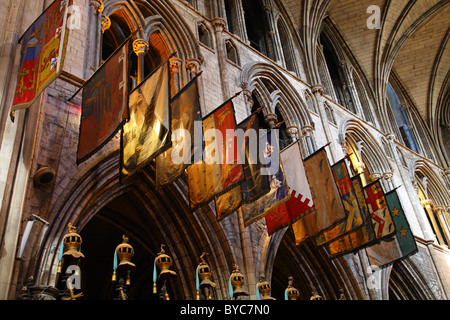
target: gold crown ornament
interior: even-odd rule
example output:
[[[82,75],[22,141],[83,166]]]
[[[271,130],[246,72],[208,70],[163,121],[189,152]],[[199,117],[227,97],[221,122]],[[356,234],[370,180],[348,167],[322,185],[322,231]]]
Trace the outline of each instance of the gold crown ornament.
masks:
[[[229,290],[230,298],[242,296],[249,296],[249,293],[242,288],[245,282],[245,280],[244,276],[240,273],[239,266],[235,264],[233,268],[233,271],[230,277],[229,282]]]
[[[285,291],[285,300],[297,300],[299,296],[299,292],[293,285],[294,278],[291,276],[290,275],[287,289]]]
[[[153,293],[156,294],[157,292],[156,283],[158,279],[162,279],[167,280],[173,278],[177,276],[176,272],[170,269],[173,263],[171,257],[166,254],[164,248],[164,244],[161,245],[161,250],[157,257],[156,257],[154,262],[153,285]],[[157,276],[157,268],[158,270],[159,268],[160,272],[159,276]]]
[[[117,280],[117,272],[123,273],[127,273],[126,285],[130,285],[130,271],[135,270],[136,268],[135,264],[130,261],[134,254],[134,248],[128,243],[129,239],[126,235],[123,235],[123,242],[116,247],[114,255],[112,282]]]
[[[200,300],[200,290],[205,290],[205,296],[209,299],[211,298],[210,295],[209,289],[212,288],[216,287],[216,284],[210,280],[211,276],[212,276],[211,269],[204,259],[204,256],[208,254],[206,253],[204,251],[200,257],[201,261],[197,268],[196,275],[196,284],[197,296],[197,300]]]
[[[271,287],[270,283],[265,280],[265,276],[264,275],[260,275],[260,277],[259,281],[256,286],[257,288],[257,300],[276,300],[276,299],[270,296],[271,288]]]

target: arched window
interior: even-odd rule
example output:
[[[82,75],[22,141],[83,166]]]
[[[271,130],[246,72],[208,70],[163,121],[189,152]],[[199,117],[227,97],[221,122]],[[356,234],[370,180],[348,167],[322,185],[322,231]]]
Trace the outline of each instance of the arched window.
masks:
[[[121,10],[117,10],[109,16],[110,23],[110,27],[103,32],[101,52],[101,59],[102,63],[107,60],[110,55],[131,35],[132,31],[126,20],[126,13]],[[130,85],[129,90],[131,90],[136,86],[137,72],[137,66],[138,64],[136,55],[132,53],[130,61],[131,65],[130,70],[132,81],[130,81]]]
[[[334,113],[331,107],[326,103],[325,102],[324,106],[327,117],[327,120],[332,123],[336,125],[336,121],[334,115]]]
[[[272,42],[270,35],[270,29],[269,24],[268,17],[262,6],[261,1],[257,0],[243,0],[242,2],[244,13],[244,17],[246,26],[247,36],[251,46],[263,54],[272,59],[276,60],[275,54]]]
[[[199,23],[198,26],[198,35],[200,43],[210,48],[213,48],[212,43],[211,35],[209,30],[203,23]]]
[[[419,152],[416,141],[407,116],[395,91],[390,83],[388,83],[387,88],[387,97],[393,113],[396,123],[401,135],[402,140],[406,146],[415,152]]]
[[[288,29],[287,28],[285,24],[282,20],[283,19],[278,19],[277,26],[278,32],[280,39],[284,64],[286,69],[290,71],[296,71],[295,64],[295,56],[294,51],[292,47],[292,41],[289,35]]]
[[[321,44],[323,45],[323,53],[327,67],[328,71],[338,103],[347,109],[356,114],[356,109],[350,92],[347,83],[343,70],[341,66],[341,62],[338,57],[335,53],[332,44],[323,33],[320,37]]]
[[[226,51],[227,59],[237,65],[240,65],[239,60],[237,49],[233,42],[229,39],[225,42],[226,47]]]

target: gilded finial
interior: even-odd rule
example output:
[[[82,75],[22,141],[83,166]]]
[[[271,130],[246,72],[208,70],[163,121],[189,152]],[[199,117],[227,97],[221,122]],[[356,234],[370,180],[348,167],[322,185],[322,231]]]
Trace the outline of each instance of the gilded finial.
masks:
[[[69,233],[76,233],[77,231],[77,230],[76,226],[72,225],[73,224],[69,222],[68,225],[68,229]]]

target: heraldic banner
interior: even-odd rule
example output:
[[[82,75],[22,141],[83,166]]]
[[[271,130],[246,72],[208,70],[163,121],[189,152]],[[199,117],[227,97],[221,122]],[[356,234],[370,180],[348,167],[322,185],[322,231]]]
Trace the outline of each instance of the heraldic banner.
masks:
[[[296,241],[297,246],[307,239],[316,236],[321,230],[327,230],[333,227],[340,221],[346,217],[344,209],[338,189],[330,166],[328,160],[326,151],[324,146],[304,160],[304,165],[310,186],[315,208],[314,212],[306,215],[291,225]]]
[[[289,201],[281,205],[265,217],[269,235],[271,235],[276,231],[296,221],[306,215],[314,211],[314,204],[313,204],[311,192],[303,163],[299,140],[284,149],[281,153],[281,158],[283,165],[288,186],[289,186],[291,197]]]
[[[117,132],[128,118],[128,100],[129,62],[130,42],[128,39],[124,44],[119,47],[108,59],[84,84],[82,98],[82,109],[77,159],[78,164],[84,161],[94,154],[110,140]]]
[[[156,186],[160,187],[172,182],[182,175],[187,166],[190,165],[193,157],[196,152],[202,153],[202,146],[196,148],[194,136],[202,135],[202,130],[200,125],[200,132],[195,132],[195,122],[201,123],[202,119],[200,106],[198,86],[198,75],[193,79],[181,90],[172,98],[170,105],[172,116],[171,122],[172,138],[172,147],[159,155],[156,159]]]
[[[355,175],[351,180],[353,188],[359,207],[363,221],[363,225],[355,230],[344,236],[332,241],[327,245],[329,254],[332,258],[340,256],[347,253],[356,251],[372,244],[377,241],[371,216],[367,207],[360,175]]]
[[[279,148],[278,129],[270,129],[265,136],[265,134],[260,134],[260,147],[265,146],[263,150],[264,158],[269,161],[266,163],[262,163],[262,167],[261,170],[265,170],[265,172],[260,171],[260,174],[269,176],[270,186],[270,191],[253,202],[249,203],[243,203],[241,207],[243,216],[244,224],[246,227],[265,216],[290,199],[289,187],[287,183],[286,178],[281,159]]]
[[[397,194],[397,190],[393,190],[385,194],[385,198],[395,226],[395,231],[392,236],[384,239],[379,243],[369,247],[366,250],[370,265],[380,267],[384,267],[394,262],[402,259],[418,251],[415,240]]]
[[[68,36],[67,20],[69,7],[73,1],[61,0],[55,0],[39,17],[27,30],[22,37],[22,47],[20,53],[20,60],[17,83],[12,106],[12,112],[19,109],[28,108],[38,97],[41,92],[53,81],[58,77],[62,70]]]
[[[236,124],[233,103],[230,99],[203,119],[203,129],[205,141],[204,156],[204,160],[195,163],[188,167],[188,180],[191,209],[203,204],[211,200],[214,196],[218,196],[232,189],[243,182],[244,176],[243,167],[240,163],[240,157],[237,149]]]
[[[136,88],[131,92],[129,97],[130,113],[130,119],[123,127],[122,133],[121,168],[121,178],[128,178],[135,173],[161,153],[171,147],[170,136],[170,110],[169,106],[170,86],[170,78],[169,63],[167,60],[150,75]]]

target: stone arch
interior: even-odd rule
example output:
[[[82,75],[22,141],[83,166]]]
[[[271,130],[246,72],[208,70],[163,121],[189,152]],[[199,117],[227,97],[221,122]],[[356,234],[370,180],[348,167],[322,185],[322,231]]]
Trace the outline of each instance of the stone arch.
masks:
[[[119,146],[117,142],[108,152],[90,162],[76,175],[77,179],[64,190],[60,196],[62,200],[55,204],[51,210],[51,216],[58,222],[51,225],[46,235],[40,251],[39,260],[40,270],[36,270],[35,277],[42,283],[53,284],[58,262],[58,249],[69,222],[77,226],[81,233],[90,221],[105,205],[131,191],[139,202],[142,215],[149,215],[148,219],[154,222],[155,227],[141,225],[136,229],[149,228],[141,234],[147,234],[148,238],[140,237],[125,225],[122,229],[124,233],[130,232],[135,241],[144,244],[149,248],[146,260],[153,260],[156,256],[160,244],[154,241],[166,244],[167,251],[174,260],[174,268],[178,274],[179,284],[173,286],[173,294],[179,299],[195,299],[195,269],[198,263],[198,258],[203,251],[215,254],[208,261],[213,271],[218,288],[215,293],[218,298],[226,298],[228,281],[223,275],[229,274],[233,263],[237,260],[225,235],[227,224],[218,222],[212,209],[208,205],[190,213],[188,201],[187,186],[182,178],[162,190],[156,190],[154,183],[155,167],[150,166],[143,170],[135,180],[126,184],[121,184],[119,180]],[[137,280],[151,286],[152,263],[148,263],[144,272],[146,277]],[[108,278],[110,270],[103,270]],[[122,213],[124,217],[130,213]]]
[[[307,125],[311,126],[313,122],[310,114],[309,113],[304,99],[280,71],[271,65],[266,63],[254,61],[245,65],[242,70],[239,81],[242,88],[248,92],[252,92],[256,89],[261,92],[263,90],[267,92],[266,96],[270,96],[270,94],[276,90],[279,91],[272,97],[275,98],[279,97],[280,101],[284,101],[282,105],[280,104],[283,113],[287,116],[286,121],[289,121],[288,126],[292,125],[301,128]],[[272,91],[262,88],[260,80],[264,80],[271,84],[274,89]],[[272,109],[266,108],[266,112],[276,113],[274,111],[275,104]]]
[[[445,183],[441,178],[429,164],[425,160],[419,159],[412,159],[409,165],[410,178],[413,185],[421,184],[425,192],[424,196],[433,201],[435,206],[446,206],[450,205],[449,198],[449,192],[446,187]],[[421,176],[426,178],[426,182],[420,180]]]
[[[374,173],[382,174],[388,172],[393,172],[393,169],[388,161],[386,156],[383,151],[383,147],[367,129],[363,125],[359,120],[351,119],[341,120],[339,127],[339,141],[342,147],[347,149],[347,153],[349,154],[353,152],[358,162],[362,162],[362,156],[366,159],[368,163],[364,163],[371,175]]]
[[[436,298],[429,286],[423,274],[411,258],[406,258],[401,261],[394,263],[390,273],[389,282],[389,300],[436,300]]]

